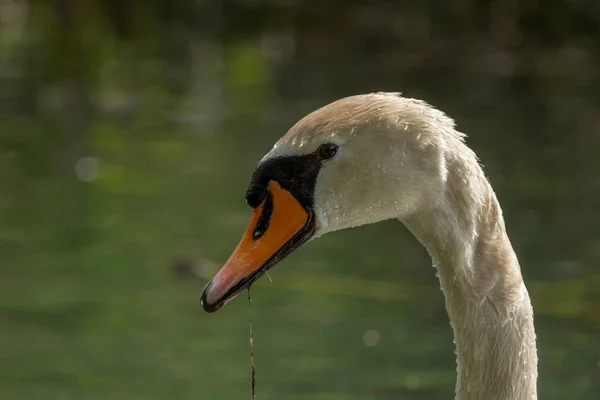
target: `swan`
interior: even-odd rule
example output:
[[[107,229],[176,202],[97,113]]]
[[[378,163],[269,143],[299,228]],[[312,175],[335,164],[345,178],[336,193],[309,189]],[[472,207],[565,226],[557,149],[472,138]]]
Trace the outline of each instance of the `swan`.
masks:
[[[204,289],[200,302],[205,311],[214,312],[237,295],[299,246],[326,233],[390,219],[400,220],[428,251],[437,270],[455,340],[457,361],[456,400],[510,400],[537,399],[537,354],[532,305],[522,277],[519,262],[508,238],[499,202],[474,153],[465,143],[463,134],[457,131],[451,118],[423,101],[404,97],[397,93],[373,93],[343,98],[316,110],[299,121],[283,136],[256,166],[246,194],[246,201],[253,209],[250,221],[238,245],[229,259]]]

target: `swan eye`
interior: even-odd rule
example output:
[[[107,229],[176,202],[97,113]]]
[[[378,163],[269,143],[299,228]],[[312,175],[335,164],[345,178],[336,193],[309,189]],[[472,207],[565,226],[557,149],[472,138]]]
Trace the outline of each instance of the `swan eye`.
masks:
[[[329,159],[335,156],[337,152],[338,148],[338,146],[334,144],[330,143],[325,143],[327,144],[323,144],[317,149],[318,153],[322,159]]]

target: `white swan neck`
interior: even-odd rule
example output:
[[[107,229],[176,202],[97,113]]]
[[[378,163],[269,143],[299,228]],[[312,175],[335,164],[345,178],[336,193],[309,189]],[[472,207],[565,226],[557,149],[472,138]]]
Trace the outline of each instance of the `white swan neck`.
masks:
[[[457,357],[457,371],[456,400],[537,400],[537,356],[532,306],[522,278],[518,261],[506,233],[500,208],[490,185],[485,181],[486,201],[475,206],[470,205],[467,210],[451,206],[431,210],[403,221],[428,250],[437,269],[454,333]]]

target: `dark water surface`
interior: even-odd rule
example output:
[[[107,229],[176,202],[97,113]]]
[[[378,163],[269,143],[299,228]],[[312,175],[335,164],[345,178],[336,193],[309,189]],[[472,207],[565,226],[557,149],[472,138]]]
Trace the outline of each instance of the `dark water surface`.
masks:
[[[140,7],[133,22],[117,16],[112,25],[86,9],[53,12],[40,1],[22,16],[17,5],[3,24],[0,45],[0,329],[0,399],[250,399],[250,371],[247,300],[242,295],[215,315],[204,314],[198,301],[203,286],[236,246],[251,212],[243,197],[255,164],[296,120],[314,109],[345,95],[382,90],[403,92],[406,96],[423,98],[453,116],[482,161],[498,195],[535,309],[540,361],[539,393],[542,399],[596,400],[600,391],[600,137],[598,55],[590,50],[597,40],[574,35],[568,46],[522,47],[514,53],[484,37],[448,36],[453,24],[430,30],[429,39],[410,46],[378,33],[362,10],[341,14],[335,30],[311,7],[253,11],[203,8],[197,15],[176,7],[157,14]],[[327,235],[297,251],[252,289],[258,399],[452,399],[456,372],[452,334],[439,285],[427,253],[401,224],[392,221]],[[421,21],[425,11],[414,10],[410,21]],[[385,10],[375,15],[387,27]]]

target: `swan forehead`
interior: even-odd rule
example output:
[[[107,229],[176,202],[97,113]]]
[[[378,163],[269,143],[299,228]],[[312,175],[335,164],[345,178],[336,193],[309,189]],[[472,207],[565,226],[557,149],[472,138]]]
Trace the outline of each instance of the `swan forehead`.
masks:
[[[387,130],[399,126],[406,118],[412,115],[421,117],[428,108],[420,102],[401,97],[396,93],[375,93],[344,98],[329,104],[309,114],[297,122],[275,145],[270,154],[281,156],[304,154],[315,150],[322,143],[331,142],[341,145],[360,137],[359,132],[374,131],[378,127],[383,127]]]
[[[362,142],[366,141],[377,142],[385,137],[394,141],[415,141],[425,145],[442,137],[451,136],[453,141],[462,141],[464,136],[454,130],[454,121],[441,112],[422,101],[403,97],[396,93],[374,93],[347,97],[333,102],[307,115],[290,128],[286,134],[278,140],[262,161],[275,157],[304,155],[314,152],[322,143],[335,143],[341,147],[350,142],[357,142],[361,146],[373,147]],[[373,135],[378,136],[378,140],[374,140]]]
[[[346,143],[348,141],[336,131],[331,132],[319,132],[319,134],[308,135],[298,132],[292,135],[287,134],[277,141],[271,150],[267,153],[263,159],[263,161],[275,157],[282,157],[299,156],[314,153],[322,143],[334,143],[340,146]]]

